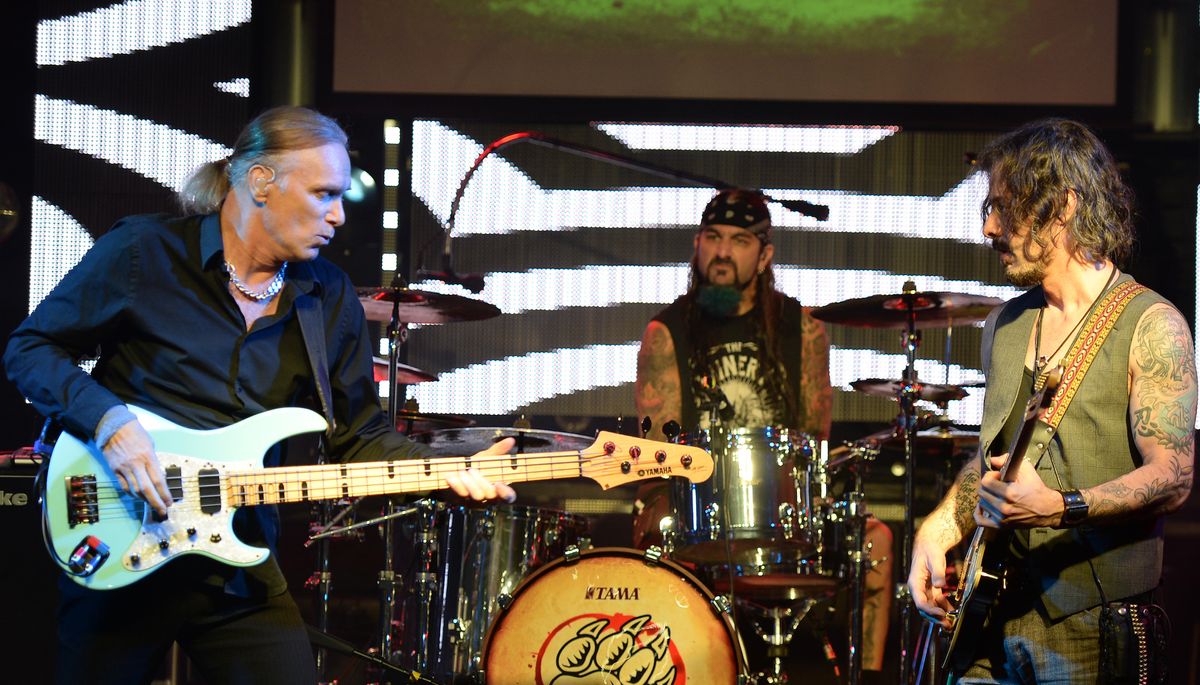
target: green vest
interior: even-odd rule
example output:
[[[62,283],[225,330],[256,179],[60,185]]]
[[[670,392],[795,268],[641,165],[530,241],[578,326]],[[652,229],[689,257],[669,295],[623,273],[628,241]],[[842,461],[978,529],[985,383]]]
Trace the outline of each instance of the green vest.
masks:
[[[1063,489],[1086,489],[1114,479],[1142,465],[1142,458],[1135,446],[1129,423],[1128,367],[1130,346],[1137,323],[1148,308],[1166,300],[1152,291],[1144,291],[1129,303],[1096,356],[1055,433],[1047,442],[1048,426],[1039,422],[1027,456],[1048,488]],[[1109,602],[1152,590],[1159,583],[1162,565],[1162,516],[1109,525],[1085,526],[1072,529],[1033,528],[1029,532],[1028,572],[1036,587],[1040,584],[1042,605],[1052,621],[1102,603],[1087,560],[1091,559]],[[996,309],[988,319],[983,336],[983,357],[987,383],[980,434],[981,454],[986,454],[1016,403],[1025,403],[1028,397],[1018,397],[1028,343],[1040,308],[1046,303],[1040,285]],[[1132,280],[1123,273],[1116,283]]]

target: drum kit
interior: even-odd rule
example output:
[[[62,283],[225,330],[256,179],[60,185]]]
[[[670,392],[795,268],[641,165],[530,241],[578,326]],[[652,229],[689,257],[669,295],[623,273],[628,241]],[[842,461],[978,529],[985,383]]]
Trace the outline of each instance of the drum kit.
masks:
[[[586,518],[556,509],[509,505],[482,507],[426,499],[413,503],[388,502],[381,516],[362,522],[328,508],[310,540],[323,545],[312,585],[317,588],[319,629],[326,630],[330,584],[327,540],[367,526],[381,527],[385,542],[384,567],[379,576],[379,637],[369,656],[383,682],[506,684],[631,683],[787,683],[783,660],[796,628],[814,607],[846,591],[851,601],[847,683],[861,683],[865,575],[879,562],[866,533],[870,516],[863,492],[864,467],[883,450],[903,451],[906,467],[904,541],[898,579],[906,579],[912,544],[912,477],[916,460],[928,454],[961,456],[977,444],[974,436],[934,422],[914,404],[924,400],[942,407],[969,394],[962,386],[919,382],[913,365],[923,330],[982,321],[999,299],[951,293],[920,293],[909,282],[901,293],[849,300],[813,310],[814,318],[845,326],[903,329],[908,361],[900,379],[863,379],[850,384],[857,392],[897,400],[900,415],[890,428],[839,446],[788,429],[724,427],[715,412],[709,429],[690,433],[664,426],[669,440],[705,448],[713,457],[716,472],[705,482],[670,479],[669,513],[658,522],[663,544],[643,550],[620,547],[592,548]],[[388,323],[389,357],[375,360],[375,378],[389,385],[389,410],[398,429],[443,455],[473,454],[508,436],[516,439],[518,452],[579,451],[594,441],[587,436],[533,429],[523,422],[511,428],[477,427],[463,417],[422,412],[411,401],[400,405],[400,386],[437,380],[435,375],[397,361],[408,324],[478,320],[499,314],[495,307],[469,298],[398,288],[362,288],[358,292],[369,320]],[[901,682],[913,682],[906,600],[902,590]],[[769,664],[750,664],[742,640],[755,632],[766,642]],[[412,541],[408,570],[396,572],[394,526]],[[739,613],[752,618],[753,630],[739,630]],[[324,649],[338,642],[313,638]]]

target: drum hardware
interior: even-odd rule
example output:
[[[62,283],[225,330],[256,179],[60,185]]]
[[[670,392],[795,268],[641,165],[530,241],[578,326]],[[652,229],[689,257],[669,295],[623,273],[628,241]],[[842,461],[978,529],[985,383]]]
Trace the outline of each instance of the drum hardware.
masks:
[[[565,556],[538,569],[516,588],[509,607],[495,617],[484,641],[482,680],[489,685],[526,685],[533,682],[632,682],[662,684],[680,680],[726,685],[750,683],[742,645],[725,607],[696,577],[670,559],[625,548],[601,548],[583,552],[571,560]]]
[[[414,398],[410,398],[405,401],[403,409],[396,411],[393,424],[400,432],[414,438],[438,428],[459,427],[468,427],[473,425],[476,421],[463,417],[449,414],[429,413],[421,411],[417,402]]]
[[[395,383],[405,385],[438,380],[437,376],[406,364],[397,363]],[[376,383],[389,381],[389,364],[387,359],[380,357],[373,357],[373,374]]]
[[[915,382],[911,383],[911,387],[906,387],[905,381],[900,380],[880,379],[871,378],[857,380],[850,383],[851,387],[858,391],[868,395],[898,399],[906,394],[910,394],[919,400],[941,403],[964,398],[970,394],[959,385]]]
[[[772,685],[789,682],[783,668],[783,661],[788,655],[788,648],[800,624],[810,611],[821,600],[808,598],[790,606],[765,606],[739,599],[744,609],[750,610],[757,620],[752,621],[753,630],[768,646],[768,657],[771,661],[771,669],[769,673],[760,672],[755,674],[757,681]],[[836,655],[833,655],[835,676],[840,676],[836,663]],[[764,621],[769,625],[769,629],[763,626]]]
[[[352,644],[311,626],[306,626],[310,642],[321,650],[329,650],[360,659],[368,663],[382,673],[398,677],[399,681],[389,677],[385,678],[389,682],[403,682],[421,685],[443,685],[438,682],[424,677],[419,673],[403,668],[377,656],[357,649]]]
[[[814,318],[831,323],[859,327],[901,330],[949,327],[982,321],[997,306],[1003,302],[1000,298],[949,292],[917,292],[912,281],[904,283],[901,294],[877,295],[837,302],[814,309],[811,313]]]
[[[871,328],[891,328],[903,330],[902,345],[905,351],[906,366],[895,395],[901,406],[897,433],[903,437],[904,453],[904,530],[897,596],[901,601],[900,671],[899,682],[903,685],[912,683],[912,598],[901,588],[907,579],[911,563],[914,532],[913,515],[914,471],[919,415],[915,402],[921,399],[915,364],[923,328],[946,328],[982,320],[1003,301],[998,298],[946,292],[918,292],[914,282],[906,281],[898,295],[878,295],[830,304],[811,311],[815,318],[832,323]],[[949,340],[947,340],[947,358],[949,354]]]
[[[391,519],[411,516],[422,511],[427,507],[436,505],[433,500],[425,499],[417,503],[373,518],[365,521],[359,521],[349,525],[340,527],[334,527],[337,521],[341,519],[354,509],[357,502],[351,503],[328,524],[308,537],[304,546],[310,546],[312,542],[326,538],[340,536],[346,533],[366,527],[377,525]]]
[[[534,429],[527,427],[507,428],[477,427],[446,428],[415,436],[416,439],[427,444],[437,453],[459,455],[477,453],[506,438],[512,437],[516,442],[515,450],[519,453],[554,452],[566,452],[587,449],[595,439],[581,435],[550,430]]]
[[[702,564],[757,563],[768,556],[768,563],[795,563],[809,556],[813,550],[808,536],[803,534],[807,521],[792,521],[785,527],[781,515],[789,512],[777,505],[782,492],[782,479],[791,474],[781,466],[791,463],[807,464],[815,449],[813,441],[804,435],[777,428],[751,429],[726,429],[718,427],[697,433],[693,442],[712,451],[717,472],[709,481],[687,485],[671,482],[672,509],[674,526],[672,553],[676,558]]]
[[[359,287],[355,289],[368,321],[389,322],[394,319],[407,324],[437,324],[483,320],[499,316],[501,312],[499,308],[487,302],[457,295],[440,293],[393,286],[389,287]]]
[[[444,505],[414,525],[413,544],[418,556],[410,575],[413,591],[404,607],[401,663],[437,679],[452,683],[479,676],[484,635],[496,614],[505,609],[519,583],[533,571],[558,558],[571,555],[571,548],[585,543],[586,520],[556,510],[506,505],[484,508]]]

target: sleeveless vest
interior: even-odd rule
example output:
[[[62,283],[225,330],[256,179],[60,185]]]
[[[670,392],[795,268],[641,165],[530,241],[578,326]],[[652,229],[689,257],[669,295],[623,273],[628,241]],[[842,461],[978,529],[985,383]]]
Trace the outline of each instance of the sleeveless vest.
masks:
[[[675,350],[677,367],[681,383],[682,416],[678,419],[685,431],[691,431],[700,425],[700,411],[692,382],[692,360],[695,348],[687,322],[687,305],[684,295],[654,316],[654,320],[664,324],[671,335]],[[801,389],[801,335],[803,310],[801,302],[783,294],[780,309],[780,320],[777,330],[783,355],[783,365],[798,402],[803,396]],[[752,312],[744,315],[723,320],[715,317],[705,317],[702,324],[715,333],[713,340],[723,341],[720,328],[724,326],[738,326],[747,317],[754,316]],[[788,417],[784,427],[795,428],[800,417]],[[764,426],[738,426],[749,428],[758,428]]]
[[[1129,423],[1128,363],[1133,334],[1140,317],[1149,307],[1167,300],[1147,290],[1129,302],[1082,381],[1053,438],[1046,444],[1034,436],[1027,455],[1046,486],[1059,490],[1089,488],[1121,476],[1140,466],[1143,461],[1135,446]],[[1109,601],[1147,592],[1158,585],[1162,568],[1162,516],[1110,525],[1086,525],[1071,529],[1029,528],[1028,577],[1041,587],[1041,602],[1052,621],[1102,603],[1087,561],[1090,557]],[[987,455],[1014,406],[1029,399],[1018,396],[1029,340],[1040,308],[1046,302],[1040,286],[1004,304],[990,315],[983,335],[983,355],[987,384],[980,435],[981,455]],[[1116,283],[1133,280],[1123,273]]]

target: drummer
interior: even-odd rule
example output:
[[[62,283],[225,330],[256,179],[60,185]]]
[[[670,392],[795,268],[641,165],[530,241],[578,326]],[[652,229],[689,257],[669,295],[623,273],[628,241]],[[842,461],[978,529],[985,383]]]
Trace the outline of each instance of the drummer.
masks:
[[[717,193],[705,207],[694,243],[689,289],[648,323],[639,350],[635,397],[639,417],[649,417],[652,426],[647,437],[663,439],[663,425],[673,420],[686,430],[708,428],[714,416],[725,428],[759,428],[773,426],[797,429],[819,439],[828,439],[831,426],[832,391],[829,378],[829,345],[822,323],[811,317],[801,303],[776,289],[772,265],[771,220],[765,197],[757,191],[728,188]],[[882,561],[867,574],[864,616],[863,669],[881,670],[890,607],[891,535],[885,524],[870,518],[866,538],[873,543],[872,558]],[[635,521],[634,544],[643,547],[659,542],[658,521],[669,512],[666,481],[651,481],[639,490],[639,512]]]

